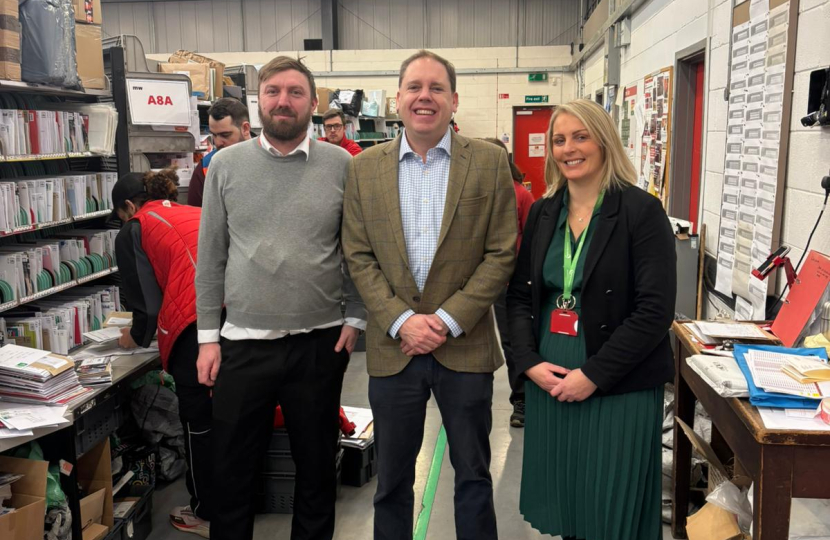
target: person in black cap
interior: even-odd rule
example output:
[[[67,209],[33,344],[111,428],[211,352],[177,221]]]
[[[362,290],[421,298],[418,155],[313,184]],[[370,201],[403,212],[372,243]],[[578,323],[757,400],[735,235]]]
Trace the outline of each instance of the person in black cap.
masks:
[[[210,494],[210,477],[212,473],[210,434],[212,423],[212,400],[209,388],[198,383],[196,364],[199,349],[196,330],[195,273],[201,208],[177,204],[177,174],[172,168],[158,172],[129,173],[121,177],[113,188],[113,215],[125,222],[115,241],[116,255],[128,304],[133,314],[133,327],[124,329],[118,343],[122,348],[148,347],[158,329],[158,343],[163,366],[174,378],[179,402],[179,413],[184,432],[185,449],[188,466],[186,481],[191,505],[174,508],[170,515],[172,525],[178,529],[208,538],[211,513]]]

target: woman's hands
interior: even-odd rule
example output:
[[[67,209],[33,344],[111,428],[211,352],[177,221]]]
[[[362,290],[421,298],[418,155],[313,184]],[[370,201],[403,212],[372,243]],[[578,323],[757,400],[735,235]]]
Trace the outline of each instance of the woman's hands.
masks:
[[[525,374],[538,386],[549,393],[565,379],[556,375],[560,375],[565,376],[571,371],[566,368],[547,362],[543,362],[526,370]]]
[[[555,398],[562,402],[584,401],[596,391],[597,387],[592,381],[585,376],[581,369],[572,370],[547,362],[543,362],[526,370],[525,374],[538,386]]]
[[[576,369],[569,372],[561,382],[548,392],[552,397],[556,398],[561,402],[566,402],[583,401],[589,397],[596,391],[597,387],[580,369]]]

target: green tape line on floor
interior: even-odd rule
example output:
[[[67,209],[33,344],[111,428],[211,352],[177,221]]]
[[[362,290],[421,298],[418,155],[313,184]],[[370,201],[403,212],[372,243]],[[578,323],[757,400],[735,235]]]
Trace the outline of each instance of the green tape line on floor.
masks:
[[[443,461],[447,442],[446,433],[442,425],[435,446],[422,502],[422,508],[417,519],[413,535],[413,540],[425,540],[439,479]]]

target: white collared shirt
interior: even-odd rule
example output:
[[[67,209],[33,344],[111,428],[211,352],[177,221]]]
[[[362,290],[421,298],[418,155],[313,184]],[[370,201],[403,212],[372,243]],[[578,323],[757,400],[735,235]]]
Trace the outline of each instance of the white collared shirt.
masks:
[[[310,139],[307,134],[298,146],[287,154],[284,154],[274,147],[267,139],[264,132],[260,134],[259,139],[260,145],[273,156],[282,158],[292,156],[300,153],[304,153],[306,157],[307,162],[309,158]]]

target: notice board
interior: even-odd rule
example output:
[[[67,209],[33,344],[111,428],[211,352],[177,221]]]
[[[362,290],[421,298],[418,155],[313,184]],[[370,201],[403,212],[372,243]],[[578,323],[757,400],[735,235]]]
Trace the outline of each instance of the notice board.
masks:
[[[623,144],[638,173],[638,186],[660,199],[664,207],[667,207],[670,181],[669,166],[671,143],[673,92],[673,68],[666,67],[626,86],[623,97],[623,109],[621,113],[621,135]]]
[[[798,0],[746,0],[734,8],[729,63],[727,121],[723,183],[718,240],[716,290],[735,299],[735,317],[739,320],[765,320],[768,291],[775,292],[775,288],[751,274],[779,244],[788,147],[798,4]]]

